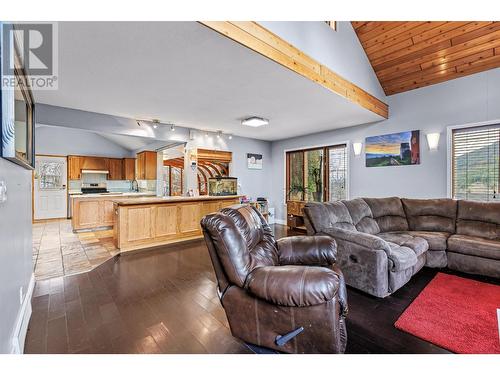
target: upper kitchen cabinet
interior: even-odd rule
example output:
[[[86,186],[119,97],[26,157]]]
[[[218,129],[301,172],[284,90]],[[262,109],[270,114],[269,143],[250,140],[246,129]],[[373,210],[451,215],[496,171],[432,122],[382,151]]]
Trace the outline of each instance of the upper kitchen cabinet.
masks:
[[[109,180],[120,180],[124,179],[123,175],[124,169],[124,160],[122,159],[117,159],[111,158],[109,159],[108,160],[108,168],[109,172],[108,177]]]
[[[123,179],[132,181],[132,180],[136,179],[135,172],[135,165],[136,159],[134,158],[124,158],[123,161]]]
[[[71,180],[77,180],[81,179],[81,161],[82,157],[78,156],[71,155],[69,156],[68,157],[68,179]]]
[[[108,160],[107,158],[88,156],[86,156],[81,158],[81,169],[84,170],[104,170],[104,171],[108,170]]]
[[[137,179],[142,180],[156,180],[157,176],[157,153],[153,151],[144,151],[137,154]]]

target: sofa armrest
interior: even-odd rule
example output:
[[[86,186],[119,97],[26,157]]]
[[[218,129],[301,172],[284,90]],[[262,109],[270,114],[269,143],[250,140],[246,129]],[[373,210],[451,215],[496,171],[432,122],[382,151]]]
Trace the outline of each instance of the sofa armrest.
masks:
[[[300,307],[316,305],[328,302],[337,296],[340,283],[340,277],[333,271],[327,268],[321,267],[293,266],[268,266],[258,268],[249,274],[245,286],[250,293],[271,303],[284,306]]]
[[[338,275],[339,277],[340,282],[339,287],[338,296],[341,309],[341,316],[346,317],[348,313],[348,308],[347,293],[344,275],[340,269],[337,265],[332,265],[330,269]]]
[[[287,237],[277,240],[277,246],[280,265],[312,265],[325,266],[334,264],[336,261],[337,246],[335,240],[329,236],[294,236],[290,237]]]
[[[321,234],[324,234],[350,242],[355,243],[361,246],[372,249],[382,250],[386,252],[389,257],[391,249],[388,243],[384,240],[376,236],[366,233],[338,228],[330,228],[328,229],[324,229]]]

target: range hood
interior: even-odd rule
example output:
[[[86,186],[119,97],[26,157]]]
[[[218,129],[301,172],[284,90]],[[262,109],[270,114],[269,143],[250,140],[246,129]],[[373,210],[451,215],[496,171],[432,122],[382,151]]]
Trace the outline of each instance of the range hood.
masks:
[[[86,170],[84,169],[80,172],[83,174],[109,174],[109,171],[107,170]]]

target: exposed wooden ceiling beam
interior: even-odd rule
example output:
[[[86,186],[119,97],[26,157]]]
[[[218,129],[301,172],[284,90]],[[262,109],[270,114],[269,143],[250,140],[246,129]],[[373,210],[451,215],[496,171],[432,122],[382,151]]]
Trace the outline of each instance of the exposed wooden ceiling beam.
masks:
[[[343,97],[385,118],[388,118],[388,106],[377,98],[345,79],[310,57],[295,47],[257,23],[248,21],[241,22],[217,21],[201,21],[200,23],[253,50],[289,69],[317,83]]]

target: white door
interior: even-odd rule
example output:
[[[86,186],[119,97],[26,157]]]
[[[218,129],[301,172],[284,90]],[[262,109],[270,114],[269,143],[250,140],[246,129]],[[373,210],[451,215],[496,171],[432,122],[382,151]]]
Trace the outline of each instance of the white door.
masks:
[[[36,165],[34,187],[34,218],[38,219],[67,218],[67,161],[66,157],[36,156]]]

